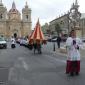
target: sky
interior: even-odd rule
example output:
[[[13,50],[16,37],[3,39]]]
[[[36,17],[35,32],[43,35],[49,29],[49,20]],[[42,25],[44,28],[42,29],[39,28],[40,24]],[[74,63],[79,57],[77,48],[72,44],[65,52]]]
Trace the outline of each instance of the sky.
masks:
[[[75,0],[7,0],[2,0],[2,1],[4,5],[4,7],[5,5],[8,11],[9,11],[10,8],[11,10],[12,2],[14,1],[16,5],[16,8],[21,12],[23,7],[25,6],[26,1],[28,2],[29,9],[30,7],[32,11],[31,19],[32,17],[32,27],[33,29],[39,17],[40,23],[42,25],[43,25],[47,22],[48,23],[54,19],[62,15],[63,15],[69,11],[73,2],[75,2]],[[79,6],[80,4],[79,10],[81,13],[85,13],[85,5],[84,7],[85,3],[85,0],[78,0]]]

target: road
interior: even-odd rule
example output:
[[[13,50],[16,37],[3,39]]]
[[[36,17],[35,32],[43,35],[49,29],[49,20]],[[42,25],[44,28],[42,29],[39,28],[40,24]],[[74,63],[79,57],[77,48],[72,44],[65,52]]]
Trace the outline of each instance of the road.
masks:
[[[65,54],[64,56],[63,54],[62,56],[54,52],[53,51],[53,45],[52,43],[48,43],[48,44],[43,46],[42,49],[42,54],[33,54],[33,51],[30,51],[29,49],[22,46],[16,45],[16,48],[15,49],[11,49],[9,42],[8,44],[8,48],[6,49],[0,49],[0,81],[3,80],[3,81],[7,81],[7,85],[82,85],[80,84],[85,85],[85,58],[83,57],[82,56],[81,65],[81,71],[79,76],[70,77],[70,76],[65,74],[66,58]]]

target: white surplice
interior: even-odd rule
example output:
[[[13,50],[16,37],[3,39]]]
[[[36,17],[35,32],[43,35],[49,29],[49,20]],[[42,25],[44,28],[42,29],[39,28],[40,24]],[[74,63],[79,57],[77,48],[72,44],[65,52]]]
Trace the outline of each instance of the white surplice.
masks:
[[[80,60],[80,54],[79,50],[81,48],[82,48],[82,42],[80,38],[76,38],[68,37],[66,41],[66,46],[68,55],[67,60],[73,61]],[[73,40],[77,41],[76,42],[75,46],[74,44],[73,46]],[[79,46],[79,49],[78,49],[77,50],[77,46]]]

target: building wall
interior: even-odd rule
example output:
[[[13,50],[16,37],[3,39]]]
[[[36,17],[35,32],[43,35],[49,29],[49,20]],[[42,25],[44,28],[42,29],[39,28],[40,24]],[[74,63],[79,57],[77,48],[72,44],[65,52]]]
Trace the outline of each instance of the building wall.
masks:
[[[31,22],[30,24],[27,22],[23,22],[25,23],[21,23],[23,24],[23,28],[21,29],[23,29],[22,34],[24,36],[30,35],[31,31],[30,27],[31,29]],[[29,24],[29,25],[28,26],[28,24]]]
[[[0,20],[0,34],[2,35],[6,35],[6,22],[4,21],[1,22]]]
[[[15,32],[17,35],[17,37],[21,37],[21,22],[20,22],[13,21],[8,23],[9,25],[8,26],[10,29],[8,31],[11,37],[12,36],[13,36]]]
[[[82,32],[82,37],[85,37],[85,18],[84,18],[80,20],[80,29],[82,30],[81,34]]]
[[[60,28],[64,34],[68,33],[69,28],[68,25],[68,15],[66,14],[62,16],[53,20],[49,23],[49,29],[54,32],[55,32],[55,25],[58,24],[60,25]]]

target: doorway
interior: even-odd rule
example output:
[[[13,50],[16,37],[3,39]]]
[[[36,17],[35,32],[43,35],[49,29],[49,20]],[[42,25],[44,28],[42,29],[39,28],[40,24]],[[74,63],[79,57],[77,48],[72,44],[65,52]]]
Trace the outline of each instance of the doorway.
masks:
[[[14,38],[17,38],[17,33],[14,33]]]

